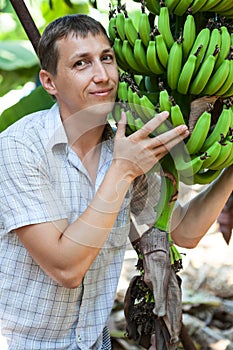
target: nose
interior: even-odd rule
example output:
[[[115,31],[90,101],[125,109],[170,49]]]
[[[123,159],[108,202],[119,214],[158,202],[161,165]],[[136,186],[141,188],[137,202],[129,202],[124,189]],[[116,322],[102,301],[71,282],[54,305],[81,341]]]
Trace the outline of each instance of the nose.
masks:
[[[105,82],[108,81],[109,78],[107,70],[103,63],[100,61],[99,61],[95,63],[93,67],[93,79],[95,83]]]

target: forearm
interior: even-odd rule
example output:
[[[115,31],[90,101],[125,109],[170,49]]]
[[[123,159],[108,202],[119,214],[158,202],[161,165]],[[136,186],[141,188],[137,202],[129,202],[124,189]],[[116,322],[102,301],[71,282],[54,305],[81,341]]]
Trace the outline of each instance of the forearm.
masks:
[[[172,237],[177,245],[189,248],[194,248],[206,233],[217,218],[233,189],[233,165],[231,167],[223,171],[220,177],[197,195],[192,200],[182,207],[178,207],[176,211],[174,211],[174,216],[172,222]]]
[[[133,178],[119,171],[119,167],[113,164],[110,168],[94,198],[88,207],[73,224],[69,225],[64,232],[64,236],[69,238],[81,245],[99,250],[103,245],[107,238],[109,233],[113,226],[116,219],[124,198],[133,180]]]
[[[71,224],[66,227],[61,236],[59,242],[60,251],[63,257],[61,261],[61,270],[62,268],[62,260],[67,264],[64,268],[77,275],[77,270],[82,278],[105,243],[114,224],[120,209],[123,201],[132,181],[132,178],[123,174],[124,173],[118,170],[118,166],[112,165],[106,175],[100,187],[92,201],[85,211]]]

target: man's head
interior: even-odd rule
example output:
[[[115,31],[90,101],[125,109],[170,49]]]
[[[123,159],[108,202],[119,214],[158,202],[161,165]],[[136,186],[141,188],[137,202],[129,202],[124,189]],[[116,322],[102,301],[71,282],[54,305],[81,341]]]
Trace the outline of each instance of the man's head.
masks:
[[[119,74],[114,52],[108,37],[104,28],[98,21],[86,15],[79,14],[65,16],[54,21],[46,27],[38,46],[38,54],[41,62],[40,79],[42,85],[48,93],[56,98],[59,105],[62,118],[66,120],[70,116],[89,109],[89,115],[91,107],[96,115],[103,116],[110,111],[116,99]]]
[[[57,65],[59,58],[59,51],[57,48],[57,42],[63,38],[65,38],[70,34],[78,37],[85,38],[90,34],[94,36],[102,34],[108,38],[105,28],[99,22],[85,14],[76,14],[72,15],[67,15],[59,18],[50,23],[45,29],[42,35],[38,45],[38,56],[41,64],[41,68],[46,70],[56,76],[57,69]]]

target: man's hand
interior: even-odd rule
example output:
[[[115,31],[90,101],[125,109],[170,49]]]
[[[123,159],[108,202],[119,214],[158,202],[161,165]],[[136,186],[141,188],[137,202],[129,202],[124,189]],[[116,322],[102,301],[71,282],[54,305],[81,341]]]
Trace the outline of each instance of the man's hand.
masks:
[[[179,143],[189,135],[188,129],[186,125],[181,125],[155,137],[148,136],[153,133],[169,116],[169,112],[163,112],[157,115],[147,123],[139,130],[127,137],[125,136],[126,120],[126,116],[123,111],[121,119],[118,124],[115,140],[114,161],[119,163],[122,170],[134,178],[147,172],[163,157],[169,152],[169,150]]]

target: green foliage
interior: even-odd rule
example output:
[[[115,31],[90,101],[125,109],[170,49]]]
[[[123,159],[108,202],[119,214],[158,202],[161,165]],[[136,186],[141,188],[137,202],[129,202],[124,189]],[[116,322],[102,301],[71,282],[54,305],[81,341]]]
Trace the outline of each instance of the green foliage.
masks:
[[[36,82],[39,69],[39,64],[38,59],[20,21],[11,4],[10,0],[0,1],[0,97],[4,95],[11,90],[21,88],[26,82],[31,81]],[[50,0],[24,0],[30,14],[39,30],[40,32],[52,20],[62,15],[76,13],[89,13],[90,7],[88,0],[77,1],[75,0],[58,0],[54,1]]]
[[[2,96],[10,90],[18,88],[24,84],[29,81],[35,81],[38,70],[39,70],[38,59],[31,46],[28,41],[21,41],[1,41],[0,44],[0,96]]]
[[[21,68],[29,68],[33,66],[38,65],[38,59],[34,52],[28,44],[28,43],[29,42],[17,40],[19,41],[1,41],[0,44],[0,69],[9,71]]]
[[[65,15],[63,14],[84,13],[88,14],[90,11],[89,3],[87,0],[77,1],[57,0],[55,1],[51,1],[43,2],[41,6],[42,15],[45,20],[46,24],[50,22],[56,18]]]
[[[41,110],[50,108],[55,102],[49,94],[40,86],[35,89],[32,93],[25,97],[21,99],[18,103],[7,109],[1,114],[0,119],[0,133],[9,126],[24,116],[31,113]]]

